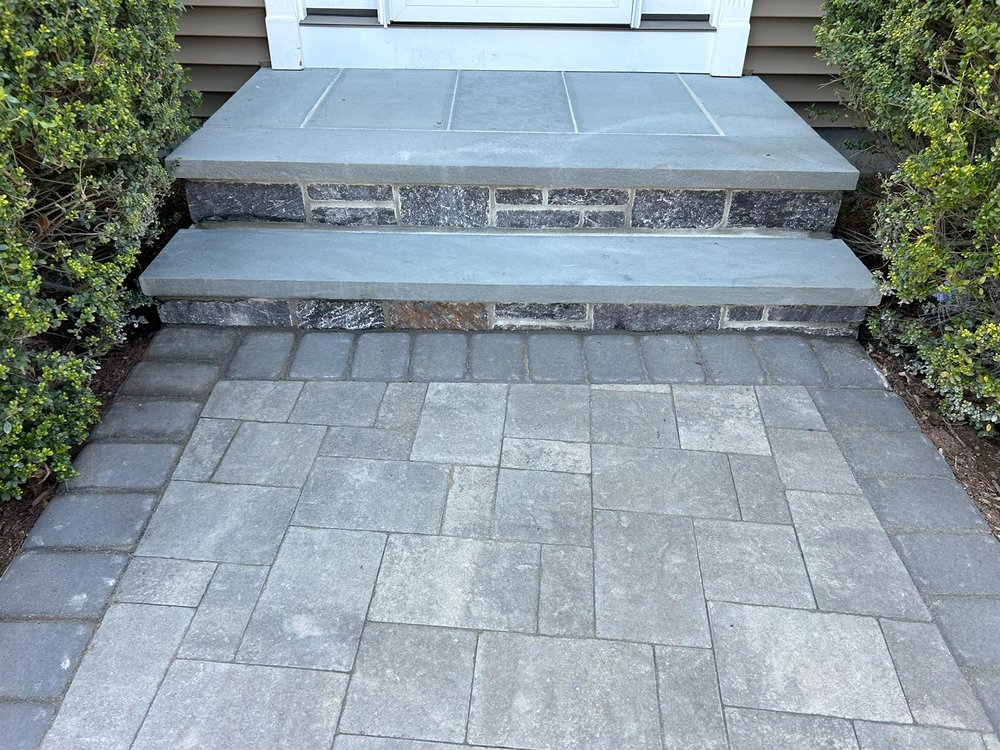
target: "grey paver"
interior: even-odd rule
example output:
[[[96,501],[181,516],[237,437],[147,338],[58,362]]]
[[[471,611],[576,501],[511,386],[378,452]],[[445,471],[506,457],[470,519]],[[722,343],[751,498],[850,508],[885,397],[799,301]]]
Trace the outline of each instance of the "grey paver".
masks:
[[[592,448],[594,506],[600,508],[735,519],[739,517],[739,510],[727,459],[724,454],[690,451],[596,445]]]
[[[284,372],[295,341],[295,336],[291,332],[262,331],[248,333],[233,356],[226,371],[226,377],[232,379],[252,379],[263,380],[280,378]]]
[[[917,425],[911,413],[895,393],[881,389],[876,390],[862,389],[838,389],[834,390],[812,389],[812,396],[819,410],[832,431],[899,431],[918,430]]]
[[[884,525],[890,529],[965,530],[988,533],[988,528],[981,514],[966,493],[963,487],[952,479],[930,478],[884,478],[863,480],[861,484],[873,508]]]
[[[590,445],[586,443],[575,443],[559,441],[515,438],[504,438],[500,465],[508,468],[589,474],[591,469],[590,452]]]
[[[74,461],[74,467],[79,474],[68,482],[71,488],[142,490],[156,489],[166,482],[172,467],[180,451],[180,446],[169,444],[131,443],[98,443],[86,445]]]
[[[821,609],[862,614],[870,614],[926,620],[929,616],[917,590],[865,498],[859,495],[839,495],[788,491],[787,497],[818,604]]]
[[[316,380],[343,380],[349,375],[349,365],[355,338],[354,333],[338,332],[317,332],[303,334],[289,370],[289,376],[293,378]]]
[[[51,500],[24,543],[23,549],[67,547],[89,549],[128,550],[137,542],[156,502],[154,496],[143,494],[70,494],[58,495]]]
[[[563,750],[586,747],[592,750],[616,750],[627,747],[636,750],[660,749],[657,701],[652,649],[648,646],[579,639],[561,639],[500,633],[483,633],[479,641],[468,736],[469,742],[517,747],[540,747]]]
[[[925,594],[989,595],[1000,596],[1000,543],[991,535],[921,532],[898,535],[893,539],[901,557],[918,588]]]
[[[214,482],[292,487],[301,487],[326,435],[325,428],[317,425],[262,423],[247,422],[241,425],[212,478]]]
[[[672,400],[669,393],[648,392],[637,390],[616,390],[594,389],[591,393],[591,431],[593,442],[642,447],[663,448],[680,448]]]
[[[242,565],[222,564],[217,567],[206,592],[202,598],[178,653],[179,657],[220,661],[231,661],[235,656],[239,643],[256,603],[268,571],[267,567]]]
[[[377,382],[306,382],[296,404],[289,418],[290,422],[331,425],[366,426],[370,427],[375,424],[379,408],[386,390],[385,384]]]
[[[506,436],[513,437],[585,442],[590,439],[590,392],[586,386],[564,385],[513,385],[510,389],[504,432]]]
[[[384,545],[384,535],[371,532],[294,528],[288,532],[249,624],[238,654],[239,661],[276,665],[348,671],[352,666]]]
[[[798,430],[770,429],[769,436],[779,473],[784,484],[790,489],[809,490],[821,492],[850,493],[860,493],[860,489],[848,464],[832,436],[828,433]]]
[[[725,712],[731,750],[801,750],[805,748],[822,748],[826,750],[857,750],[857,744],[851,722],[841,719],[732,708],[727,708]]]
[[[714,659],[711,650],[658,646],[655,650],[658,679],[661,720],[663,731],[664,747],[695,750],[728,750],[728,746]]]
[[[591,538],[591,499],[590,482],[587,477],[564,473],[504,468],[500,470],[495,508],[496,532],[499,538],[524,541],[560,544],[588,544]]]
[[[764,428],[764,424],[753,387],[678,385],[673,388],[681,447],[687,450],[702,450],[761,455],[769,455],[771,451]]]
[[[593,552],[589,549],[578,547],[543,545],[541,551],[542,570],[539,599],[539,632],[551,635],[594,635],[594,619]]]
[[[861,750],[982,750],[983,742],[979,734],[944,728],[903,726],[865,722],[855,722],[855,727]]]
[[[744,335],[725,334],[725,335],[696,336],[697,345],[702,355],[704,368],[709,381],[717,384],[746,385],[765,384],[767,377],[758,361],[748,338]]]
[[[539,553],[537,545],[514,542],[495,542],[454,538],[393,535],[388,542],[369,616],[379,621],[515,631],[535,631],[536,623],[539,570]]]
[[[872,619],[857,616],[712,602],[709,608],[723,703],[752,708],[909,723],[911,718],[878,624]]]
[[[689,519],[646,514],[600,511],[594,514],[596,628],[599,637],[681,646],[711,647],[711,643],[702,592],[693,526]]]
[[[415,334],[411,357],[410,370],[412,379],[419,381],[460,381],[465,378],[468,356],[468,341],[465,333],[453,332],[433,332]]]
[[[249,750],[264,750],[284,746],[306,750],[327,748],[334,731],[347,683],[347,675],[305,670],[252,665],[186,661],[178,660],[172,665],[161,686],[133,746],[137,750],[170,750],[192,744],[204,750],[226,750],[237,747]]]
[[[92,627],[88,624],[69,622],[0,622],[0,654],[4,655],[0,663],[0,698],[9,699],[48,700],[57,699],[66,687],[92,635]]]
[[[293,521],[300,525],[366,530],[436,533],[440,525],[448,486],[449,470],[443,466],[398,461],[339,458],[319,458],[301,495]]]
[[[222,381],[216,385],[202,413],[203,417],[280,422],[287,420],[303,386],[300,382],[239,381]]]
[[[506,386],[498,384],[431,384],[428,388],[424,408],[411,453],[411,460],[474,465],[498,465],[500,458],[506,396]]]
[[[996,637],[996,625],[1000,620],[1000,598],[943,597],[932,601],[929,605],[935,620],[960,665],[992,669],[1000,668],[1000,642]]]
[[[636,338],[629,336],[593,335],[584,337],[583,342],[589,380],[593,383],[640,383],[646,379]]]
[[[910,432],[844,433],[838,438],[845,458],[859,477],[909,476],[934,476],[951,478],[952,474],[947,462],[926,436],[918,431]]]
[[[274,558],[298,495],[295,489],[209,483],[173,482],[167,488],[138,547],[137,554],[155,557],[178,557],[196,560],[256,564],[269,564]]]
[[[853,341],[825,340],[813,339],[811,343],[816,354],[833,385],[839,387],[888,388],[886,381],[858,343]]]
[[[827,381],[826,375],[805,338],[782,336],[757,336],[752,338],[755,349],[767,372],[771,383],[778,385],[787,384],[794,385],[821,384]]]
[[[216,569],[215,563],[161,558],[133,557],[115,594],[116,600],[126,602],[188,607],[197,607]]]
[[[765,425],[772,427],[813,430],[825,430],[826,426],[807,389],[802,386],[757,386],[756,392]]]
[[[219,366],[214,364],[187,362],[166,362],[150,361],[141,362],[134,366],[128,377],[119,390],[120,395],[151,397],[158,396],[200,399],[207,395],[212,389],[221,373]]]
[[[474,632],[421,626],[372,623],[365,628],[339,728],[341,732],[382,736],[460,742],[464,739],[471,691],[477,637]]]
[[[390,333],[377,332],[359,334],[352,363],[351,377],[356,380],[405,380],[409,367],[410,335],[405,333]]]
[[[36,551],[16,557],[0,579],[0,616],[41,616],[82,619],[94,619],[100,617],[115,585],[127,563],[127,555],[109,553]]]
[[[70,687],[54,722],[42,746],[46,750],[125,750],[129,748],[191,619],[192,609],[131,604],[115,604],[110,607],[99,630]]]
[[[580,383],[586,380],[581,342],[580,337],[570,334],[551,333],[553,334],[535,334],[528,336],[528,366],[530,379],[534,382],[547,383]]]
[[[376,427],[384,429],[396,429],[412,433],[416,431],[427,390],[427,385],[418,383],[388,383],[381,403],[376,421]]]
[[[960,671],[935,625],[928,623],[918,623],[883,620],[881,625],[905,695],[914,718],[919,723],[990,732],[991,728],[985,713],[967,681]]]
[[[471,337],[470,375],[473,380],[478,381],[520,382],[526,379],[526,343],[522,334],[490,332],[492,333],[474,333]]]
[[[205,481],[210,479],[240,425],[237,420],[201,419],[197,423],[171,477],[178,480]]]
[[[740,455],[730,455],[729,460],[740,508],[742,520],[768,523],[791,524],[791,516],[787,504],[784,489],[773,458],[766,456]]]
[[[6,750],[37,750],[50,724],[54,711],[52,707],[44,704],[23,702],[13,702],[11,703],[0,703],[0,737],[5,738]]]
[[[704,589],[706,599],[775,606],[813,608],[815,604],[795,533],[791,527],[743,522],[697,520],[695,526]]]
[[[199,402],[173,400],[165,401],[147,400],[149,401],[119,401],[113,404],[103,416],[101,422],[91,431],[91,440],[105,440],[140,441],[144,440],[182,442],[188,437],[198,418],[201,407]]]
[[[413,438],[412,433],[377,428],[342,426],[335,426],[328,429],[319,451],[320,455],[357,458],[388,459],[406,460],[410,452]]]
[[[216,361],[226,359],[230,354],[238,338],[238,332],[232,329],[205,327],[188,327],[170,326],[160,330],[144,353],[144,359],[171,360],[199,360]]]
[[[690,337],[678,335],[652,335],[640,337],[641,347],[649,379],[655,383],[704,383],[705,373],[700,353]]]
[[[460,536],[485,537],[491,534],[492,517],[497,484],[498,470],[494,468],[467,466],[455,466],[452,472],[442,526],[442,533]]]

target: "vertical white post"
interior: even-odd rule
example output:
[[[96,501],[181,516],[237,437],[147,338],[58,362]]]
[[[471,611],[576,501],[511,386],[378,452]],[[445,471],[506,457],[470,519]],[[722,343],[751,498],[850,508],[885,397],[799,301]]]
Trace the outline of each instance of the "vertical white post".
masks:
[[[712,57],[710,65],[710,74],[714,76],[739,77],[742,73],[749,37],[752,0],[715,0],[709,22],[716,28]]]
[[[302,0],[265,0],[266,15],[265,20],[271,64],[273,69],[296,70],[303,68],[303,57],[300,33],[300,24],[305,15],[305,9]]]

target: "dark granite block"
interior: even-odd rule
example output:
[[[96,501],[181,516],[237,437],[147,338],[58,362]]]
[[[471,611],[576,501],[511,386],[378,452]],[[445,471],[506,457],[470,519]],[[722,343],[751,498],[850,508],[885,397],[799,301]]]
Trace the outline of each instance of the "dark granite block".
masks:
[[[597,304],[594,310],[594,330],[660,331],[684,333],[707,331],[718,329],[720,321],[720,308],[716,306],[650,305]]]
[[[791,306],[770,306],[768,312],[768,319],[774,321],[813,322],[858,323],[863,321],[867,312],[867,307],[824,306],[806,305],[795,305]]]
[[[387,303],[389,325],[392,329],[403,330],[486,330],[488,326],[488,316],[486,305],[482,303],[458,303],[407,301],[391,301]]]
[[[489,188],[482,187],[416,185],[399,187],[400,201],[400,220],[403,225],[457,227],[472,228],[489,226]]]
[[[836,221],[841,201],[841,192],[751,191],[734,191],[727,224],[732,227],[754,227],[820,231],[831,231]]]
[[[587,228],[621,228],[625,226],[626,220],[626,215],[624,211],[585,211],[582,225]]]
[[[312,209],[311,214],[314,221],[337,226],[357,226],[390,225],[396,224],[396,217],[394,208],[382,207],[319,206]]]
[[[388,185],[333,184],[310,184],[307,188],[308,197],[313,200],[326,201],[392,201],[392,188]]]
[[[560,188],[558,189],[550,189],[548,193],[548,203],[554,205],[625,205],[628,200],[628,191],[619,189],[593,189],[571,188]]]
[[[760,321],[763,317],[764,308],[761,306],[729,306],[727,309],[727,319],[731,321]]]
[[[284,327],[290,325],[289,305],[285,300],[251,299],[247,300],[168,300],[161,303],[159,309],[160,321],[165,324],[193,324],[198,325]]]
[[[569,228],[578,227],[580,220],[579,212],[574,210],[498,210],[496,214],[496,226],[500,228]]]
[[[651,229],[690,228],[708,229],[718,226],[722,221],[725,207],[726,195],[724,191],[703,191],[637,190],[633,207],[632,223],[633,227]]]
[[[495,314],[497,318],[531,319],[546,320],[584,320],[586,316],[586,305],[581,303],[496,303],[495,308]]]
[[[497,188],[495,191],[495,203],[502,204],[539,205],[542,203],[542,190],[535,188]]]
[[[196,182],[187,182],[186,190],[189,209],[193,221],[253,221],[300,222],[306,219],[301,187],[297,184]]]
[[[381,329],[385,327],[385,319],[380,302],[366,300],[358,301],[299,300],[296,304],[296,315],[298,327],[312,329],[333,329],[356,330]]]

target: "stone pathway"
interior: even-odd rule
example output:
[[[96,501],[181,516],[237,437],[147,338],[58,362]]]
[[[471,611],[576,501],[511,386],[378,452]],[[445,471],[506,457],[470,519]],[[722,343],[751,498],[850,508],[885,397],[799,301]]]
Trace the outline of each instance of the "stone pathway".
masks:
[[[711,749],[998,750],[989,717],[1000,723],[1000,548],[940,457],[855,343],[792,337],[528,334],[347,334],[174,329],[161,332],[76,463],[81,475],[52,503],[0,584],[0,747],[23,748],[438,750],[468,746],[534,750]]]

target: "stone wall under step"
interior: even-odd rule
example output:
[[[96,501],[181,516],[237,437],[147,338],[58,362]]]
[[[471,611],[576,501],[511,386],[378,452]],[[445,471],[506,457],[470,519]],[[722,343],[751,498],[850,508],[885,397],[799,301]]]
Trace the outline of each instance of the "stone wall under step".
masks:
[[[650,332],[699,333],[712,331],[781,332],[829,336],[857,336],[858,325],[865,319],[866,307],[799,305],[752,306],[702,305],[543,303],[465,303],[406,301],[270,299],[175,299],[161,301],[160,316],[164,324],[244,326],[339,330],[539,330],[545,329]]]
[[[215,182],[190,180],[187,184],[188,203],[193,221],[296,222],[317,226],[358,227],[398,226],[476,229],[487,228],[536,230],[540,229],[621,230],[635,231],[757,229],[830,232],[837,218],[842,194],[837,191],[729,190],[674,190],[631,188],[563,188],[483,186]]]

